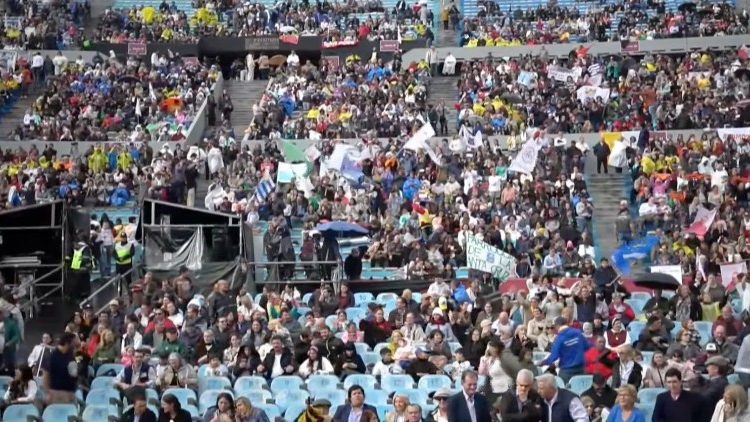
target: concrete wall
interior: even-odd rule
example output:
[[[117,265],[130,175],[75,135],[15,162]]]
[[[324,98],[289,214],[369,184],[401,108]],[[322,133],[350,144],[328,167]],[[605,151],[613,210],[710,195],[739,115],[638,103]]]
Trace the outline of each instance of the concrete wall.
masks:
[[[187,139],[187,144],[190,145],[196,144],[201,141],[208,125],[208,100],[206,99],[199,108],[188,130]],[[224,86],[223,76],[219,72],[219,76],[213,87],[213,96],[217,104],[221,96]]]
[[[601,42],[579,43],[551,44],[532,46],[506,47],[478,47],[474,48],[446,47],[438,48],[438,56],[442,59],[450,52],[460,61],[486,57],[490,54],[494,57],[517,57],[528,54],[539,55],[544,48],[549,56],[560,57],[566,57],[573,50],[582,46],[590,48],[589,54],[596,55],[617,55],[622,54],[620,41],[613,42]],[[750,42],[750,35],[733,35],[731,36],[676,38],[640,41],[639,53],[677,53],[698,50],[734,50]],[[409,50],[403,57],[403,62],[408,63],[421,60],[425,57],[426,49],[420,49]]]

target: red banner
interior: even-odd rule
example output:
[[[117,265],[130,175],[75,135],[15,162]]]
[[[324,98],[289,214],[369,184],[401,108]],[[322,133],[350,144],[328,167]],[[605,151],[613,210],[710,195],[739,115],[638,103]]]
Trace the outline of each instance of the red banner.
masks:
[[[395,52],[398,50],[399,46],[399,42],[396,40],[381,40],[380,43],[380,52]]]
[[[299,41],[299,35],[281,35],[279,38],[282,43],[294,45],[298,45]]]
[[[147,53],[147,43],[128,43],[127,48],[127,54],[130,56],[145,56]]]

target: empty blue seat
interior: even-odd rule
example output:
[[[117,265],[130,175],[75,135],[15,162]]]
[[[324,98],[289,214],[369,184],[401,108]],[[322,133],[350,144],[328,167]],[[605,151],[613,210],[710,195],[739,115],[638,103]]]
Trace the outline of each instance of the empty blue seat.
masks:
[[[242,392],[241,396],[249,399],[253,404],[258,403],[265,403],[273,399],[273,395],[270,391],[266,390],[254,390],[250,391]]]
[[[303,380],[297,376],[280,376],[273,379],[271,383],[270,388],[272,392],[277,393],[286,389],[299,389],[303,388],[304,384]]]
[[[652,420],[655,404],[656,403],[639,403],[635,405],[637,406],[636,407],[643,411],[645,415],[646,422],[651,422]]]
[[[239,378],[235,381],[234,388],[236,392],[253,390],[262,389],[268,386],[266,379],[262,377],[258,376],[244,376]]]
[[[357,322],[361,320],[366,316],[367,312],[366,308],[355,307],[351,307],[346,309],[347,319],[353,322]]]
[[[3,413],[3,420],[10,422],[21,421],[25,421],[29,418],[39,418],[40,414],[39,409],[35,406],[31,404],[14,404],[7,407]]]
[[[727,377],[729,384],[741,384],[739,375],[735,373],[731,374],[730,373]]]
[[[442,388],[446,388],[450,389],[452,382],[448,376],[444,375],[425,375],[420,378],[417,389],[431,393],[436,391]]]
[[[365,392],[365,402],[374,406],[379,405],[387,405],[390,397],[389,393],[383,390],[377,389],[370,389],[364,388]]]
[[[199,380],[199,389],[201,393],[210,390],[231,390],[232,386],[231,381],[226,377],[215,377],[206,377]]]
[[[694,324],[696,330],[700,333],[701,337],[700,344],[702,347],[706,345],[712,337],[712,322],[708,321],[695,321]]]
[[[668,390],[664,388],[643,388],[637,393],[639,403],[644,404],[655,403],[657,396],[663,392]]]
[[[380,405],[376,406],[378,417],[380,421],[386,421],[387,419],[386,417],[388,413],[389,413],[393,410],[393,406],[391,405],[386,404],[384,405]]]
[[[313,296],[314,295],[310,292],[311,293],[305,293],[302,297],[302,302],[308,305],[312,305],[311,304],[310,302]]]
[[[87,405],[82,412],[81,417],[82,422],[97,422],[108,421],[110,416],[118,417],[117,413],[111,413],[112,408],[110,406],[102,405]]]
[[[628,304],[633,310],[637,316],[638,315],[641,314],[646,303],[646,301],[645,300],[630,298],[632,299],[626,299],[625,298],[624,303]]]
[[[409,375],[402,375],[388,374],[381,377],[381,389],[390,393],[391,393],[397,390],[406,389],[410,389],[414,387],[413,378]]]
[[[645,323],[638,321],[633,321],[628,324],[627,330],[629,331],[631,340],[634,342],[637,341],[640,334],[643,330],[645,327]]]
[[[338,316],[334,314],[329,316],[325,318],[325,324],[332,330],[334,330],[338,317]]]
[[[376,298],[376,302],[380,304],[391,303],[395,303],[397,300],[399,296],[397,294],[388,292],[383,292],[385,293],[379,293]]]
[[[355,342],[355,347],[358,354],[361,355],[365,353],[371,351],[368,349],[370,349],[368,344],[363,342]]]
[[[653,359],[654,352],[648,351],[643,351],[641,352],[643,359],[643,363],[646,365],[650,366]]]
[[[375,389],[377,382],[376,378],[372,375],[366,374],[353,374],[346,377],[343,384],[343,388],[348,391],[349,388],[354,385],[358,385],[366,390],[371,389]]]
[[[101,388],[90,390],[86,397],[85,402],[87,406],[90,405],[115,406],[116,407],[121,404],[119,391],[113,388]]]
[[[46,407],[42,415],[42,422],[53,422],[68,421],[70,416],[76,417],[79,415],[77,406],[74,404],[51,404]]]
[[[106,389],[114,387],[114,381],[115,377],[104,376],[100,376],[93,379],[90,388],[93,389]]]
[[[307,380],[307,387],[309,391],[315,391],[318,389],[336,389],[340,381],[338,377],[334,375],[311,375]]]
[[[374,346],[373,351],[374,352],[379,356],[380,356],[380,351],[384,348],[386,348],[390,346],[390,344],[386,342],[382,342],[384,343],[379,343]]]
[[[314,399],[325,399],[331,402],[331,409],[335,409],[339,406],[345,404],[347,397],[347,392],[337,389],[322,389],[320,390],[314,390],[312,391]]]
[[[650,299],[653,295],[649,293],[645,292],[632,292],[630,296],[631,299],[636,299],[645,301],[644,302],[644,303]]]
[[[276,405],[272,404],[261,403],[257,403],[250,402],[253,406],[261,409],[265,412],[267,416],[269,421],[275,421],[277,417],[281,417],[281,413],[279,409]]]
[[[361,307],[365,307],[370,303],[374,301],[374,297],[372,293],[368,292],[357,292],[359,293],[354,293],[354,297],[356,306]]]
[[[593,381],[593,375],[574,375],[569,381],[569,389],[575,393],[580,395],[585,391],[591,388]]]
[[[367,351],[369,352],[359,353],[361,358],[362,358],[365,365],[368,366],[373,365],[380,361],[380,357],[379,353],[372,351]]]
[[[297,389],[290,389],[288,390],[284,390],[274,395],[275,400],[275,404],[279,407],[280,412],[285,413],[287,408],[296,404],[304,404],[308,399],[310,395],[308,391]]]

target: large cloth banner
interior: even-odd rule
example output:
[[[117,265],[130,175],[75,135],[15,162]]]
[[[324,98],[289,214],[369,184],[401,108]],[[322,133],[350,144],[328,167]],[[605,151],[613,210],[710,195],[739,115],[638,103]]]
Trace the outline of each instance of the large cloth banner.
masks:
[[[725,288],[728,288],[732,281],[732,278],[736,275],[743,274],[747,274],[747,266],[745,261],[739,263],[725,264],[720,265],[721,277],[722,283]]]
[[[585,103],[588,101],[595,101],[600,98],[604,104],[608,103],[610,96],[611,92],[609,88],[601,88],[597,86],[583,86],[577,90],[577,98],[580,102]]]
[[[306,176],[307,174],[308,167],[306,163],[299,163],[295,164],[283,162],[278,163],[277,183],[290,183],[296,178],[301,178]]]
[[[473,235],[467,235],[467,262],[469,268],[492,274],[496,278],[502,282],[515,274],[516,259],[511,255],[499,249],[492,246]]]
[[[536,165],[539,148],[534,140],[528,140],[523,146],[517,155],[512,161],[509,167],[509,170],[530,175],[531,175]]]
[[[710,211],[703,207],[699,207],[693,222],[687,230],[687,232],[695,234],[699,237],[704,237],[707,232],[712,224],[715,218],[717,211],[716,207]]]
[[[436,133],[430,123],[426,122],[404,145],[403,148],[412,151],[417,152],[421,149],[424,150],[435,164],[440,165],[440,158],[431,146],[427,142],[430,138],[434,137]]]
[[[726,141],[730,135],[737,141],[746,141],[750,140],[750,128],[737,128],[717,129],[717,133],[721,140]]]
[[[571,81],[574,82],[578,82],[581,73],[574,70],[565,68],[558,66],[550,66],[547,73],[549,78],[561,82],[567,82]]]

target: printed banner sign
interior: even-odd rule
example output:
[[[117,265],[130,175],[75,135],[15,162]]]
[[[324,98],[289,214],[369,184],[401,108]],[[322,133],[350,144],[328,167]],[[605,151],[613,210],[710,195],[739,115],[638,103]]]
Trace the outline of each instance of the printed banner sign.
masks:
[[[360,42],[357,40],[342,40],[338,41],[325,41],[321,44],[323,49],[331,49],[345,47],[351,47],[355,46]]]
[[[699,237],[704,237],[707,232],[712,224],[714,220],[717,213],[717,209],[715,208],[710,211],[703,207],[699,207],[693,222],[687,230],[687,232],[695,234]]]
[[[610,98],[610,94],[611,90],[608,88],[601,88],[597,86],[583,86],[576,91],[577,98],[580,102],[585,103],[588,101],[595,101],[600,98],[602,102],[606,104]]]
[[[731,284],[733,276],[740,274],[747,274],[747,266],[745,260],[744,262],[729,264],[724,264],[720,265],[721,276],[722,282],[725,288]]]
[[[561,82],[567,82],[571,81],[577,83],[580,76],[579,72],[569,69],[558,66],[549,66],[548,69],[548,78]]]
[[[467,262],[469,268],[489,273],[502,282],[512,276],[515,276],[515,269],[516,261],[513,256],[499,249],[492,246],[471,234],[467,236]]]
[[[512,161],[508,169],[509,170],[530,175],[531,175],[536,165],[539,148],[535,140],[528,140],[523,146],[517,155]]]
[[[299,35],[282,35],[278,38],[282,43],[294,45],[298,45],[300,39]]]
[[[621,52],[630,54],[637,53],[640,51],[640,46],[639,41],[621,41]]]
[[[680,265],[661,265],[659,266],[651,266],[651,273],[657,273],[669,275],[675,278],[678,282],[682,283],[683,277],[682,269]]]
[[[381,40],[380,43],[380,52],[396,52],[399,48],[399,44],[398,40]]]
[[[127,54],[130,56],[145,56],[147,53],[147,43],[128,43],[127,48]]]
[[[536,82],[537,76],[536,72],[521,71],[517,79],[518,83],[525,86],[529,88],[533,87],[534,83]]]
[[[730,136],[734,138],[735,141],[746,141],[750,140],[750,128],[747,127],[743,128],[737,128],[717,129],[718,135],[722,141],[726,141]]]

